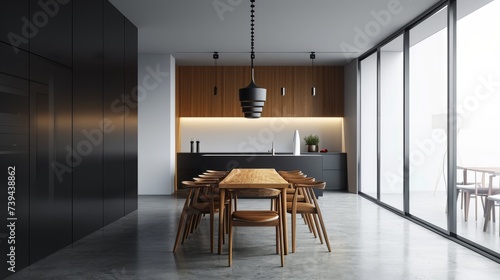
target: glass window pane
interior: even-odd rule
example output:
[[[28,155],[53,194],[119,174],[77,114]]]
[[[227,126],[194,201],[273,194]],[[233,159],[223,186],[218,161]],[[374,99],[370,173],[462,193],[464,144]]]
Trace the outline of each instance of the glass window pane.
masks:
[[[377,196],[377,56],[376,53],[361,61],[360,65],[361,75],[361,117],[361,135],[360,139],[361,145],[360,158],[360,189],[363,193],[368,194],[376,198]]]
[[[447,201],[446,168],[446,155],[447,101],[447,8],[444,8],[410,30],[410,41],[409,83],[410,148],[410,213],[430,223],[447,230],[447,220],[446,205]]]
[[[403,165],[404,161],[403,146],[403,139],[404,135],[403,126],[403,119],[404,75],[403,34],[380,49],[380,156],[380,197],[381,201],[398,209],[403,210],[403,188],[404,182]]]
[[[500,37],[497,33],[500,29],[500,1],[480,1],[458,0],[457,5],[459,18],[457,28],[457,104],[458,120],[457,143],[457,165],[478,170],[467,172],[467,180],[470,185],[459,186],[460,192],[457,210],[457,234],[492,250],[500,253],[499,216],[498,207],[494,207],[496,222],[485,221],[483,203],[491,201],[486,198],[491,194],[500,193],[500,187],[499,176],[491,177],[492,172],[484,172],[500,166],[500,148],[498,144],[500,137],[500,63]],[[463,181],[463,170],[458,170],[458,181]],[[485,222],[487,222],[486,231],[482,232]],[[472,194],[468,200],[466,193]],[[467,208],[466,204],[467,200],[471,201]],[[469,217],[465,215],[467,209]]]

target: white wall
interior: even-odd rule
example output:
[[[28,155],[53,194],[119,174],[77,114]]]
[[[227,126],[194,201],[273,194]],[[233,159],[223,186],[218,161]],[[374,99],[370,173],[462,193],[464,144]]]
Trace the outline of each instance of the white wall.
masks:
[[[138,89],[139,93],[138,122],[138,195],[161,195],[173,193],[175,162],[175,122],[175,59],[169,55],[157,55],[139,54],[138,68]]]
[[[308,152],[303,137],[312,134],[318,135],[320,139],[319,148],[321,149],[325,148],[332,152],[341,152],[343,145],[343,122],[342,118],[269,118],[249,119],[241,118],[181,118],[180,123],[180,130],[181,152],[190,152],[190,139],[200,139],[200,152],[234,152],[243,153],[266,152],[270,150],[273,142],[276,153],[281,153],[292,152],[293,135],[295,130],[299,130],[301,145],[301,152]]]

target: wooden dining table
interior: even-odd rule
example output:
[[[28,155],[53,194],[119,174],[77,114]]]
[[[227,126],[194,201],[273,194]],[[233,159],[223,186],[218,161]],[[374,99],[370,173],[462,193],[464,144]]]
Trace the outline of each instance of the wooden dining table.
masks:
[[[255,169],[249,168],[241,169],[232,169],[230,173],[219,183],[220,194],[219,225],[219,234],[218,253],[222,255],[222,241],[224,233],[224,206],[226,190],[239,189],[247,189],[268,188],[281,189],[282,207],[282,215],[281,219],[283,226],[284,254],[288,254],[287,214],[286,191],[288,187],[289,183],[274,169],[261,168]]]

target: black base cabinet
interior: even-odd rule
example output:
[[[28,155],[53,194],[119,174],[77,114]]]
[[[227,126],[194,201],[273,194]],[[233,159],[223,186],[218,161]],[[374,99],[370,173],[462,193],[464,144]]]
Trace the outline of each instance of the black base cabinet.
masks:
[[[309,177],[313,177],[318,181],[326,181],[326,190],[339,191],[347,191],[347,176],[346,153],[306,153],[296,156],[285,154],[280,154],[273,156],[269,154],[258,154],[254,155],[238,154],[189,153],[177,153],[177,190],[182,189],[182,180],[191,180],[208,169],[225,170],[230,170],[234,168],[273,168],[277,170],[292,170],[299,169]],[[322,195],[322,191],[318,191],[317,194]]]
[[[326,190],[341,191],[347,191],[347,157],[345,153],[329,153],[322,155],[323,159],[323,180],[327,182]]]

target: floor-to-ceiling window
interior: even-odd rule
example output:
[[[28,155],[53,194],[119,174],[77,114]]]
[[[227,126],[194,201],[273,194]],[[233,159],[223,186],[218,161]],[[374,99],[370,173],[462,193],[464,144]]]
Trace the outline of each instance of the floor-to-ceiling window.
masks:
[[[361,76],[361,134],[361,156],[360,181],[362,191],[365,193],[376,197],[377,191],[377,55],[374,54],[362,61],[360,66]]]
[[[394,36],[360,58],[360,128],[360,193],[412,219],[453,239],[462,241],[498,261],[500,257],[499,203],[492,199],[500,199],[500,149],[498,145],[500,137],[500,41],[500,0],[488,1],[451,0],[434,7]],[[492,205],[492,210],[484,209],[487,204]],[[455,103],[455,110],[447,109]],[[447,131],[455,126],[457,131]],[[456,178],[448,175],[456,173]]]
[[[457,139],[457,166],[471,168],[467,173],[468,188],[472,188],[470,198],[466,195],[467,187],[460,193],[457,211],[457,234],[490,249],[500,253],[500,241],[498,215],[495,223],[489,222],[484,232],[485,216],[484,206],[487,200],[488,194],[500,193],[499,176],[491,173],[491,168],[500,167],[500,39],[500,1],[481,1],[460,0],[456,3],[459,17],[457,24],[457,112],[458,116]],[[463,169],[460,168],[458,181],[463,181]],[[467,202],[464,198],[469,199],[470,203],[467,210]],[[493,184],[490,191],[490,179]],[[468,217],[465,216],[468,209]]]
[[[404,181],[403,164],[403,114],[404,76],[403,35],[401,35],[380,48],[380,79],[379,113],[380,119],[380,158],[379,162],[380,166],[380,200],[385,203],[399,210],[403,210],[403,185]]]
[[[409,67],[409,124],[410,134],[409,138],[410,202],[410,213],[415,216],[446,230],[447,225],[446,207],[447,197],[446,161],[447,93],[447,7],[439,11],[417,25],[410,30]]]

